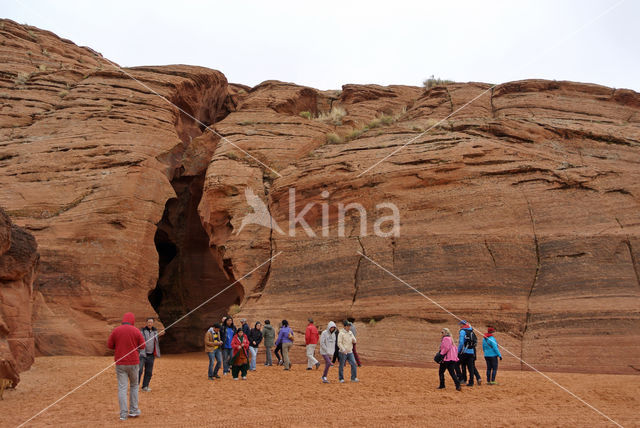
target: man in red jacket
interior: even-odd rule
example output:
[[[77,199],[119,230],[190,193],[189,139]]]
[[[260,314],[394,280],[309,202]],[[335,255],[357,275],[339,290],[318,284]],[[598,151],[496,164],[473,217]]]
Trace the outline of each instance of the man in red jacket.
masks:
[[[128,312],[124,314],[122,324],[114,329],[109,336],[107,345],[111,349],[115,349],[114,358],[116,366],[116,372],[118,383],[118,395],[120,411],[120,419],[125,421],[128,417],[135,417],[139,416],[141,412],[138,408],[138,385],[139,363],[139,350],[144,349],[145,345],[144,339],[139,329],[134,326],[135,322],[135,317],[133,313]],[[129,405],[127,408],[127,382],[129,385]]]
[[[308,365],[307,370],[311,370],[315,364],[316,370],[320,365],[320,364],[314,355],[315,349],[319,339],[318,331],[316,327],[313,323],[313,318],[308,318],[309,323],[305,332],[305,337],[306,353],[308,361]]]

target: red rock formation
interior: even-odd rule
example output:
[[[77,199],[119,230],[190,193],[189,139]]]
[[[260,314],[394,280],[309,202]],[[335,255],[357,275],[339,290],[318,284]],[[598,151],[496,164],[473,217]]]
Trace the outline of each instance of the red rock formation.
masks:
[[[158,282],[158,256],[154,237],[167,227],[157,228],[167,205],[186,197],[181,193],[185,181],[196,180],[203,174],[218,139],[202,133],[204,127],[156,94],[163,96],[208,126],[226,114],[227,82],[221,73],[203,68],[182,66],[133,68],[121,71],[89,49],[78,47],[47,32],[4,20],[0,32],[0,56],[2,109],[0,113],[2,144],[0,148],[0,202],[17,223],[32,231],[41,245],[42,264],[36,287],[36,305],[34,323],[37,350],[42,354],[72,353],[91,354],[107,352],[105,338],[111,328],[118,323],[125,309],[134,311],[139,319],[157,314],[147,298]],[[217,278],[195,278],[204,295],[219,287]],[[157,292],[153,299],[160,313],[184,310],[165,306]],[[176,295],[166,292],[180,302],[184,288]],[[186,298],[200,301],[200,295]],[[181,253],[177,260],[191,256]],[[165,342],[171,342],[171,330]]]
[[[596,85],[536,80],[506,83],[493,88],[483,83],[452,84],[425,89],[405,86],[345,85],[342,91],[326,91],[270,80],[253,88],[229,83],[218,71],[184,66],[125,68],[138,83],[91,50],[78,47],[47,32],[3,21],[0,47],[1,93],[0,200],[14,220],[34,233],[42,250],[42,269],[36,285],[35,338],[40,353],[103,353],[105,336],[127,308],[140,318],[157,313],[165,324],[173,323],[211,296],[226,291],[169,330],[163,342],[170,351],[199,349],[202,329],[236,303],[250,320],[287,318],[301,331],[309,314],[320,322],[356,317],[363,356],[370,361],[417,364],[431,360],[424,347],[435,348],[441,326],[455,327],[455,319],[357,253],[365,254],[437,302],[482,329],[490,323],[499,329],[501,343],[529,362],[544,369],[626,372],[640,350],[640,225],[638,212],[640,144],[640,94]],[[398,237],[377,237],[373,232],[374,222],[385,212],[380,203],[394,203],[402,218]],[[315,237],[298,226],[293,237],[289,230],[290,189],[295,189],[295,214],[315,202],[304,217]],[[348,211],[341,235],[338,205],[358,202],[368,211],[365,231],[355,210]],[[276,222],[269,228],[242,221],[263,203]],[[507,358],[506,366],[521,367],[517,358]],[[179,106],[181,111],[153,93],[151,89]],[[323,203],[329,208],[326,224]]]
[[[34,360],[35,351],[31,320],[33,303],[33,282],[35,278],[39,257],[35,240],[32,235],[21,228],[12,224],[4,211],[0,208],[0,378],[11,380],[14,387],[20,382],[19,373],[30,368]]]

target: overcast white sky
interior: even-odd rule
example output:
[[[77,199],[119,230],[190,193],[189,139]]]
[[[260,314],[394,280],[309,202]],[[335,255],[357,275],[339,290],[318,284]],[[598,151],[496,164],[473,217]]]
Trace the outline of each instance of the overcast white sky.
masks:
[[[2,0],[0,16],[50,30],[81,45],[89,46],[122,66],[157,65],[180,63],[205,66],[223,71],[229,81],[253,85],[269,79],[289,81],[322,89],[340,88],[344,83],[419,84],[430,75],[460,81],[477,81],[496,83],[527,78],[539,78],[591,82],[619,88],[625,87],[640,91],[640,1],[625,0],[599,19],[595,19],[620,0],[550,1],[399,1],[232,1],[225,2],[203,1],[54,1]]]

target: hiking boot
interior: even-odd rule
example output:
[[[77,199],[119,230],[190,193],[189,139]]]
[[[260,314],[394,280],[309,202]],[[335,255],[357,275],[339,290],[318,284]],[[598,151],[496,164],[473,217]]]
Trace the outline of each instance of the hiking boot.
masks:
[[[340,379],[339,382],[340,383],[345,383],[345,380],[344,379]]]
[[[475,386],[474,385],[473,383],[468,383],[470,384],[466,384],[466,386],[471,387]]]
[[[147,385],[147,387],[143,387],[142,390],[142,391],[149,392],[151,391],[151,387],[150,389]]]
[[[355,379],[351,379],[351,382],[360,382],[360,379],[356,378]]]
[[[322,377],[322,383],[330,383],[326,377]]]
[[[130,411],[128,415],[128,416],[133,418],[137,417],[141,415],[141,411],[139,409],[135,411]]]
[[[239,380],[236,376],[235,378],[234,376],[233,381],[238,381]]]
[[[307,367],[306,370],[312,370],[312,368],[311,367]]]
[[[481,381],[479,378],[476,382],[479,387],[481,385]]]
[[[214,377],[213,376],[209,376],[208,379],[209,380],[214,380]]]
[[[243,375],[242,380],[247,380],[247,378],[248,377],[244,376]]]
[[[445,386],[444,385],[440,385],[437,389],[445,389]]]
[[[457,385],[456,388],[457,391],[461,391],[461,386],[459,385]]]
[[[316,371],[320,366],[320,362],[317,362],[315,365]]]
[[[122,421],[123,421],[127,420],[128,416],[126,414],[124,415],[120,415],[119,419]]]

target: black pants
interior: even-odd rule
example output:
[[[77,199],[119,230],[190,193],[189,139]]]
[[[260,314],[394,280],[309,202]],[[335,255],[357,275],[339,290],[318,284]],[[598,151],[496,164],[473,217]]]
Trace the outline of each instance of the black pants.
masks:
[[[277,345],[274,351],[274,353],[279,362],[280,361],[282,360],[282,354],[281,356],[282,349],[282,345],[281,343]]]
[[[249,367],[249,363],[244,363],[246,364],[238,365],[232,365],[231,369],[232,377],[237,380],[239,374],[239,372],[244,379],[247,375],[247,371]]]
[[[499,357],[496,356],[492,357],[485,357],[486,364],[487,368],[486,374],[487,378],[487,382],[494,382],[497,373],[498,367],[498,358]]]
[[[448,371],[456,386],[456,387],[460,387],[460,382],[457,375],[456,370],[456,362],[452,361],[446,361],[441,363],[439,369],[439,373],[440,387],[445,387],[445,377],[444,375],[445,371]]]
[[[148,387],[152,376],[155,357],[153,354],[140,353],[139,379],[138,383],[140,383],[144,370],[144,378],[142,384],[142,388]]]
[[[468,385],[474,385],[474,375],[476,371],[475,365],[474,361],[475,361],[475,354],[470,354],[462,353],[460,359],[460,363],[462,374],[461,382],[466,382],[467,377],[466,376],[466,369],[469,373],[469,378]]]

